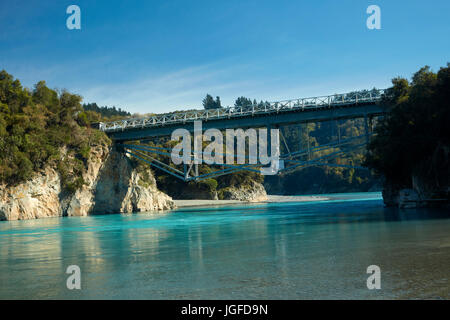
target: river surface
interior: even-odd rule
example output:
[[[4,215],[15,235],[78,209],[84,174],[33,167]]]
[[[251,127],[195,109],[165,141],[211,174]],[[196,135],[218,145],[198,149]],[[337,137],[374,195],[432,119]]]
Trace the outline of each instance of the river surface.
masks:
[[[54,218],[37,220],[0,222],[0,299],[306,299],[450,299],[450,214],[442,210],[401,210],[384,208],[379,192],[358,194],[330,195],[330,201],[276,203],[180,209],[160,214],[107,215],[99,216]],[[79,265],[81,272],[81,290],[68,290],[66,268],[71,265]],[[367,267],[371,265],[378,265],[381,271],[381,290],[368,290],[366,283],[368,276]]]

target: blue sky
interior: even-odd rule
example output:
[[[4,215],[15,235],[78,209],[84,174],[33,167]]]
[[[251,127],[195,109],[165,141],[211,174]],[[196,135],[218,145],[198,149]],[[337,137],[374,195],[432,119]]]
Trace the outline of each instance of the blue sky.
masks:
[[[450,61],[450,0],[418,1],[345,0],[275,1],[212,0],[172,1],[168,0],[154,1],[80,1],[18,1],[0,0],[0,67],[21,80],[24,85],[31,88],[38,80],[46,80],[49,87],[69,90],[83,96],[85,102],[96,102],[100,105],[118,106],[135,113],[162,112],[201,107],[201,101],[207,93],[220,96],[223,105],[232,105],[236,97],[241,96],[272,101],[283,99],[322,95],[374,87],[382,88],[389,86],[391,77],[400,76],[408,77],[423,65],[429,65],[436,70]],[[67,30],[66,25],[66,7],[76,3],[81,9],[81,30]],[[366,26],[366,8],[373,3],[381,8],[381,30],[369,30]]]

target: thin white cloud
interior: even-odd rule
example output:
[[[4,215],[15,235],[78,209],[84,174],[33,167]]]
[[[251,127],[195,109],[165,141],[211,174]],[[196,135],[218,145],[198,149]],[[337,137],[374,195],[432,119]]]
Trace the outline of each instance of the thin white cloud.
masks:
[[[330,78],[325,81],[316,78],[313,82],[304,77],[287,85],[285,79],[274,77],[269,79],[259,78],[248,74],[245,66],[230,68],[218,68],[216,64],[189,68],[179,71],[137,80],[124,84],[112,84],[77,90],[84,96],[84,100],[88,102],[96,102],[100,105],[117,106],[134,113],[163,113],[177,110],[202,108],[201,101],[207,93],[220,96],[223,106],[232,105],[238,96],[245,96],[262,100],[274,101],[295,98],[325,95],[363,89],[370,89],[374,87],[384,87],[389,83],[389,79],[367,79],[363,77],[351,78]]]
[[[27,75],[29,85],[43,79],[49,80],[48,85],[53,88],[56,83],[60,84],[59,88],[66,88],[70,91],[82,95],[85,102],[95,102],[99,105],[115,106],[134,113],[163,113],[178,110],[195,109],[202,108],[202,100],[207,93],[221,97],[222,105],[233,105],[235,99],[240,96],[245,96],[253,99],[273,101],[338,93],[346,92],[361,89],[369,89],[375,86],[381,88],[389,86],[390,79],[364,75],[343,75],[337,76],[329,75],[326,79],[318,78],[313,74],[288,78],[282,74],[262,75],[260,71],[265,68],[259,64],[237,64],[223,61],[205,65],[195,66],[176,71],[159,74],[155,74],[144,77],[118,82],[113,79],[109,81],[100,80],[88,81],[83,77],[80,86],[74,85],[70,78],[74,67],[85,71],[94,69],[96,65],[110,61],[109,57],[103,57],[71,64],[71,69],[66,65],[51,65],[46,68],[38,68],[29,66],[18,68],[19,79],[21,74]]]
[[[134,113],[163,113],[177,110],[202,108],[202,100],[207,93],[221,97],[222,105],[232,105],[237,97],[244,96],[254,99],[273,101],[346,92],[362,89],[370,89],[374,87],[382,88],[389,85],[389,79],[361,74],[342,74],[338,76],[327,75],[326,79],[312,75],[288,78],[282,74],[263,75],[259,72],[265,67],[257,63],[251,64],[239,64],[221,61],[214,63],[186,68],[181,70],[143,77],[121,83],[110,82],[95,86],[78,88],[74,91],[84,96],[84,102],[95,102],[100,105],[116,106]]]
[[[246,66],[230,68],[220,68],[217,64],[193,67],[170,73],[138,79],[124,84],[116,84],[102,85],[90,88],[81,88],[77,91],[82,92],[85,101],[95,102],[100,105],[118,106],[123,107],[132,112],[146,113],[151,112],[159,113],[192,108],[200,108],[202,100],[207,93],[224,97],[230,97],[228,101],[222,101],[224,105],[231,104],[234,96],[244,88],[252,88],[262,84],[262,81],[254,80],[235,80],[241,78],[236,74],[242,74]]]

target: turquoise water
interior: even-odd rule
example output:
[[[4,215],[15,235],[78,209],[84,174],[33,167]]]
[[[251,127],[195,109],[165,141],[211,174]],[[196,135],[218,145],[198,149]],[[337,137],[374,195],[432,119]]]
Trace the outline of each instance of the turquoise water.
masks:
[[[384,208],[379,193],[331,195],[332,200],[323,202],[279,203],[228,206],[224,207],[179,209],[161,214],[112,215],[0,222],[0,299],[275,299],[364,298],[373,299],[396,298],[450,298],[450,214],[441,210],[397,210]],[[381,269],[381,290],[368,290],[366,286],[366,270],[369,265],[378,265]],[[66,267],[77,264],[81,270],[81,290],[69,290],[66,286]]]

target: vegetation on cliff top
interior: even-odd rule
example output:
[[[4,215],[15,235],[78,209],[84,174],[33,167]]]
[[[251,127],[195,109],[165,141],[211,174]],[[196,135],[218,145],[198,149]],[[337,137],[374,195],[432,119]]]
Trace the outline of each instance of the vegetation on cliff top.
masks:
[[[83,108],[85,112],[92,111],[96,113],[101,116],[104,120],[114,120],[117,118],[122,118],[131,116],[131,113],[121,109],[122,108],[116,108],[115,106],[111,107],[106,106],[100,107],[95,103],[86,103],[88,104],[83,104]]]
[[[450,63],[443,67],[436,73],[432,72],[428,66],[422,68],[414,74],[411,81],[399,77],[392,80],[393,85],[388,91],[389,98],[385,101],[390,107],[391,111],[378,125],[376,129],[377,136],[372,140],[368,148],[366,164],[381,174],[385,176],[387,183],[408,188],[412,187],[412,175],[417,176],[437,191],[449,188],[450,166],[449,156],[450,147]]]
[[[72,94],[64,90],[60,92],[47,88],[45,81],[38,82],[32,90],[23,87],[19,81],[3,70],[0,74],[0,183],[14,185],[31,178],[34,173],[42,169],[48,164],[53,164],[61,175],[63,182],[63,187],[70,191],[74,191],[84,183],[82,173],[86,167],[91,146],[99,145],[108,145],[111,141],[104,133],[89,127],[89,118],[100,118],[98,114],[92,111],[84,112],[80,103],[82,99],[79,95]]]

